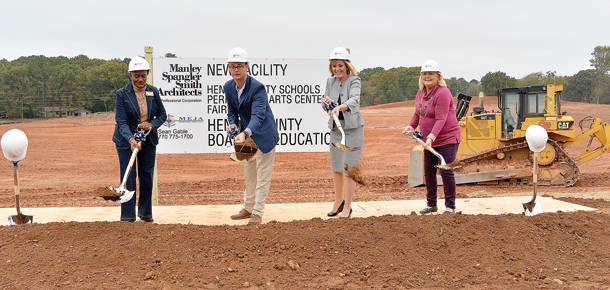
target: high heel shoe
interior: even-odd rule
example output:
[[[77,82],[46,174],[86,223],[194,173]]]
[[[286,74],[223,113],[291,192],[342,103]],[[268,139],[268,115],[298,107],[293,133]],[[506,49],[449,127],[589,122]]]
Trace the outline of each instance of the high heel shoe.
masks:
[[[345,204],[345,200],[343,200],[339,207],[338,206],[337,212],[332,212],[332,211],[327,214],[327,216],[332,217],[336,216],[343,211],[344,206]]]
[[[348,216],[346,217],[339,217],[339,219],[350,219],[351,217],[351,216],[353,209],[350,209],[350,212]]]

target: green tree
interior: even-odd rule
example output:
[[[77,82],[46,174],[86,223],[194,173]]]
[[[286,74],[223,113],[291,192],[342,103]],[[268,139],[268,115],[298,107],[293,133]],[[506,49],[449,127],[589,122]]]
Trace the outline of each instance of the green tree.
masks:
[[[478,96],[480,91],[478,85],[474,83],[470,83],[469,87],[467,91],[466,95],[473,96]]]
[[[168,58],[174,58],[178,57],[174,54],[170,52],[169,52],[165,54],[165,57]]]
[[[461,91],[459,92],[466,92],[468,89],[470,85],[470,83],[463,78],[459,78],[458,81],[461,85]]]
[[[582,70],[568,79],[568,85],[564,87],[562,98],[566,100],[580,102],[590,102],[595,99],[591,97],[595,94],[594,93],[596,81],[596,75],[595,70],[591,69],[586,70]]]
[[[458,80],[457,78],[453,77],[449,78],[445,78],[445,82],[452,95],[453,96],[457,96],[461,91],[462,93],[462,86]]]
[[[451,92],[453,96],[457,96],[461,93],[466,93],[470,87],[471,83],[470,83],[463,78],[450,77],[452,78],[445,79],[447,86]]]
[[[373,94],[374,92],[373,82],[369,80],[367,81],[362,81],[361,84],[361,95],[360,100],[361,106],[368,106],[375,105]]]
[[[100,66],[98,71],[100,76],[100,80],[109,88],[115,91],[124,86],[129,80],[129,76],[127,72],[129,66],[117,59],[112,60],[107,62]]]
[[[66,63],[61,65],[57,66],[52,69],[52,75],[49,80],[49,89],[53,99],[59,108],[63,111],[72,110],[78,107],[82,107],[86,105],[86,99],[89,95],[88,85],[89,81],[88,75],[86,73],[79,65]]]
[[[567,84],[568,80],[568,77],[566,76],[557,75],[557,72],[555,71],[547,71],[543,78],[544,82],[544,84]]]
[[[363,81],[365,81],[370,80],[370,77],[377,74],[384,72],[386,70],[382,67],[377,67],[373,68],[366,68],[359,72],[359,75]]]
[[[375,85],[373,96],[375,99],[378,98],[381,104],[389,103],[393,102],[393,97],[395,97],[398,90],[398,75],[393,71],[385,71],[385,72],[374,75],[372,79]]]
[[[94,73],[97,83],[96,87],[93,91],[94,97],[94,105],[88,109],[95,112],[98,111],[107,111],[110,109],[114,108],[115,96],[115,91],[126,85],[129,81],[129,76],[127,72],[128,68],[128,65],[119,59],[113,59],[106,62],[97,68]]]
[[[89,64],[89,60],[90,60],[88,56],[81,54],[80,55],[70,58],[70,63],[75,64],[82,68],[84,70],[86,70],[88,68]]]
[[[591,54],[594,57],[590,61],[596,72],[597,83],[595,93],[596,97],[596,101],[599,105],[601,95],[604,88],[608,84],[605,84],[607,78],[606,77],[610,68],[610,46],[596,46]]]
[[[11,118],[22,118],[26,117],[26,112],[24,108],[28,108],[28,101],[30,101],[28,97],[32,92],[31,81],[28,72],[27,67],[23,65],[14,65],[9,68],[5,69],[0,72],[0,96],[2,96],[2,113]]]
[[[516,79],[507,75],[506,73],[499,71],[493,73],[489,71],[481,80],[481,86],[482,90],[486,96],[495,96],[498,94],[498,90],[503,88],[507,88],[514,87],[516,83]]]
[[[541,72],[535,72],[529,74],[522,78],[517,80],[516,82],[516,86],[519,87],[532,86],[537,85],[541,85],[545,84],[544,78],[544,74]]]
[[[419,85],[420,67],[408,67],[410,68],[402,67],[390,69],[398,75],[397,81],[398,91],[394,101],[414,100],[419,89]]]

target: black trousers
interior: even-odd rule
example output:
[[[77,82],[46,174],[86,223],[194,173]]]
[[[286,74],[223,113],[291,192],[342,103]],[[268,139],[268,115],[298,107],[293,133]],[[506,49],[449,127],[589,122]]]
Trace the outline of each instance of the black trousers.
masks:
[[[156,146],[143,142],[142,149],[138,153],[132,169],[129,175],[125,186],[127,190],[132,191],[136,190],[136,174],[139,182],[139,194],[137,216],[145,221],[152,220],[152,188],[156,151]],[[133,199],[121,204],[121,221],[136,222],[136,195],[134,194]],[[121,182],[128,165],[132,152],[129,148],[125,149],[117,148],[120,165],[120,174]]]
[[[427,150],[424,150],[424,169],[425,183],[427,191],[427,207],[433,207],[437,206],[437,178],[435,165],[440,165],[440,159]],[[455,209],[456,188],[456,184],[453,170],[445,170],[441,169],[440,172],[442,178],[445,198],[445,204],[446,208]],[[446,160],[444,161],[448,164],[455,160],[456,154],[459,147],[459,143],[455,143],[453,144],[449,144],[437,147],[432,147]]]

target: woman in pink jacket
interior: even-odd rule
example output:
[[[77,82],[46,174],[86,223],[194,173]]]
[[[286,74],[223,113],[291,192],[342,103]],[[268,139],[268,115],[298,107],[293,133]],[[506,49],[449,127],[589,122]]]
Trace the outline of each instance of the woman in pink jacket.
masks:
[[[413,134],[418,125],[423,135],[426,145],[431,147],[442,155],[447,164],[454,162],[461,138],[461,130],[457,119],[452,95],[447,87],[440,70],[439,64],[432,60],[428,60],[422,65],[419,83],[419,89],[415,102],[416,107],[415,112],[409,124],[402,132]],[[437,182],[435,165],[440,164],[440,159],[430,152],[424,149],[424,173],[427,192],[427,207],[421,210],[420,214],[426,214],[438,211],[437,204]],[[441,170],[440,171],[443,180],[446,210],[444,214],[455,214],[456,183],[453,170]]]

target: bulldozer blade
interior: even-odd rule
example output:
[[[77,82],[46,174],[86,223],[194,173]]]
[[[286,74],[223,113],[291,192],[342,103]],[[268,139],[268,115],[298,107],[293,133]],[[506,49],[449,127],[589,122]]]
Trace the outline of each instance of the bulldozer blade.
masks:
[[[347,146],[343,144],[336,142],[334,143],[332,143],[332,145],[344,151],[352,152],[360,149],[355,149]]]
[[[31,215],[17,214],[19,215],[10,215],[8,218],[8,224],[11,225],[28,224],[32,224],[33,222],[33,216]]]

